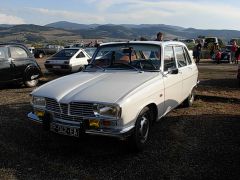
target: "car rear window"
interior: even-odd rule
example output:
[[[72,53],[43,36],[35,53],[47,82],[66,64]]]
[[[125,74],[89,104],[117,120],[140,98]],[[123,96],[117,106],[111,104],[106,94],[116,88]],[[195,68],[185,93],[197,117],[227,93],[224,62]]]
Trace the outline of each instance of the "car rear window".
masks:
[[[54,55],[52,56],[55,57],[71,57],[75,55],[78,51],[78,49],[64,49],[60,51]]]

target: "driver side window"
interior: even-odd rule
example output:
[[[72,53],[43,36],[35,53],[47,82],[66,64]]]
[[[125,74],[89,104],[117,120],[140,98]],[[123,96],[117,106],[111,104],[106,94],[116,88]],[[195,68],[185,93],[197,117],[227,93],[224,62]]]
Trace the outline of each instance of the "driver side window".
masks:
[[[164,71],[168,71],[168,69],[172,68],[176,68],[176,63],[174,54],[173,47],[171,46],[166,46],[164,49]]]

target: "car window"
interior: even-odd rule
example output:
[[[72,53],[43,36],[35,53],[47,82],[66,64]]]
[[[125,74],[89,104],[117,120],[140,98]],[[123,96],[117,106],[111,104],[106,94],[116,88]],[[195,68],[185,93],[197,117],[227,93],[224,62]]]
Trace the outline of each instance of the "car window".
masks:
[[[192,61],[189,55],[188,51],[184,46],[184,54],[185,58],[187,61],[190,66],[192,63]]]
[[[112,46],[110,45],[105,46],[101,46],[97,51],[93,60],[91,63],[95,65],[95,66],[111,69],[125,70],[126,69],[135,69],[147,71],[152,71],[159,70],[161,65],[160,56],[161,52],[160,50],[160,46],[156,45],[132,43],[133,44],[122,43],[124,44],[117,44]]]
[[[77,53],[78,49],[64,49],[62,50],[57,53],[52,56],[54,57],[66,57],[70,58],[71,57]]]
[[[174,55],[173,48],[172,46],[168,46],[164,48],[164,71],[168,71],[169,70],[167,69],[176,68],[176,63]]]
[[[177,58],[178,67],[183,67],[187,65],[187,61],[184,55],[184,52],[182,47],[180,46],[176,46],[175,49],[176,58]]]
[[[28,57],[27,53],[23,48],[19,47],[10,47],[10,51],[12,59],[13,58],[27,58]]]
[[[82,51],[75,57],[78,58],[84,58],[85,56],[83,52]]]
[[[2,61],[6,59],[7,57],[7,48],[5,47],[0,47],[0,61]]]

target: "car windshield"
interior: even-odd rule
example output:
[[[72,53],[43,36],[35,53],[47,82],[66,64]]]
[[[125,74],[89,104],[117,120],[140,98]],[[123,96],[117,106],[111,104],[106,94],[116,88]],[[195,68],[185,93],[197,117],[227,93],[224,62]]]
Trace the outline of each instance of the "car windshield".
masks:
[[[216,38],[206,38],[205,41],[207,43],[215,43],[216,42]]]
[[[7,56],[7,48],[5,47],[0,47],[0,60],[4,60]]]
[[[99,47],[91,63],[87,69],[92,68],[104,69],[104,70],[108,69],[115,70],[130,70],[153,71],[158,71],[160,68],[161,64],[160,57],[161,52],[160,51],[160,46],[158,45],[144,44],[123,43],[125,44],[117,44],[107,45]]]
[[[78,52],[78,49],[64,49],[60,51],[52,56],[53,57],[69,57],[70,58],[71,57]]]
[[[84,49],[90,57],[92,57],[97,48],[86,48]]]

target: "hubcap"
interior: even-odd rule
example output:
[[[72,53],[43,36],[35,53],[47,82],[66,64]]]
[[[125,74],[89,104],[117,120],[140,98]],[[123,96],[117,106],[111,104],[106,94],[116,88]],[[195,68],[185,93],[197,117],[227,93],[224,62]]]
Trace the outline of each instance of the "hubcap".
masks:
[[[141,143],[143,143],[147,140],[149,129],[149,121],[146,116],[142,116],[140,123],[139,134]]]

